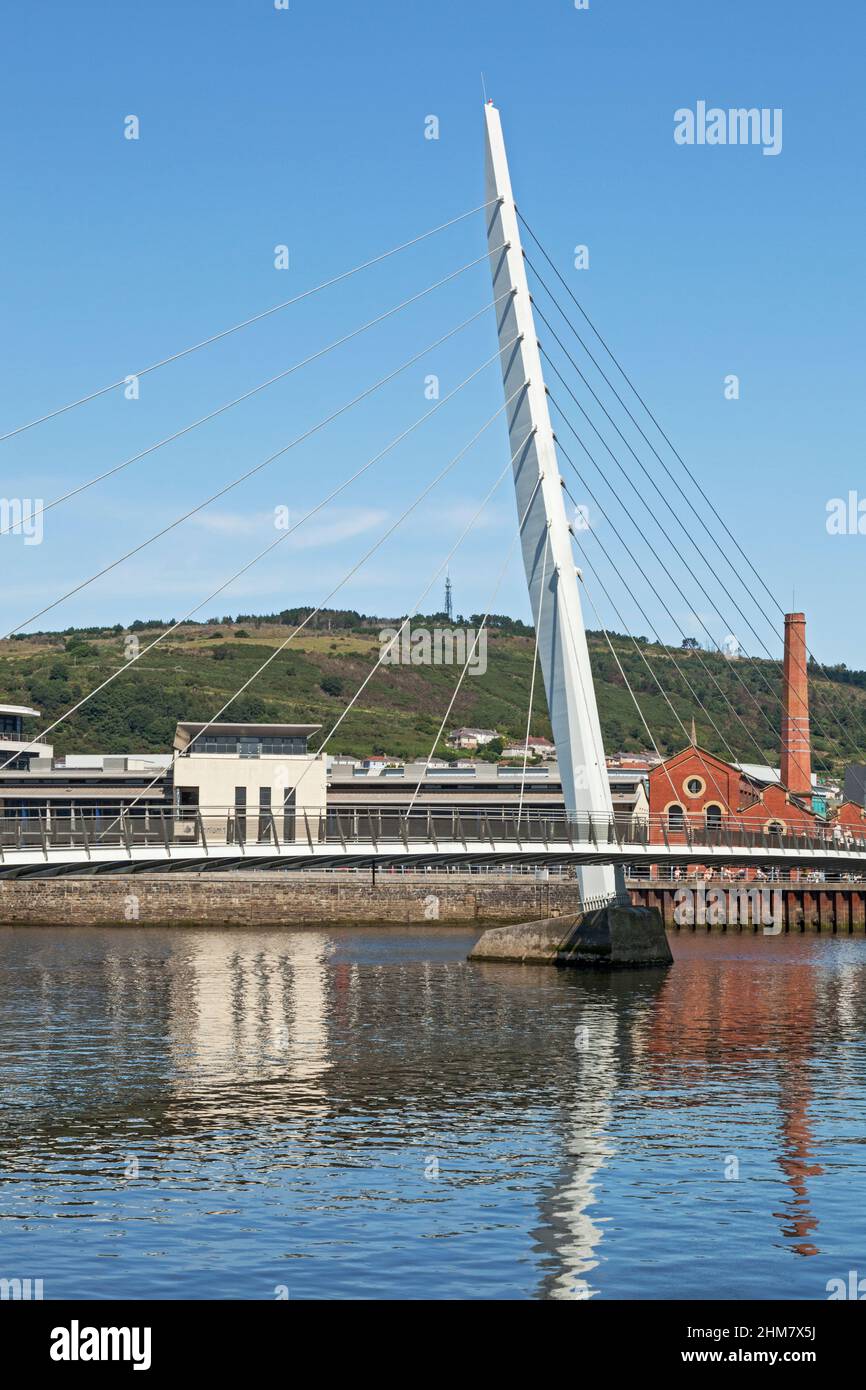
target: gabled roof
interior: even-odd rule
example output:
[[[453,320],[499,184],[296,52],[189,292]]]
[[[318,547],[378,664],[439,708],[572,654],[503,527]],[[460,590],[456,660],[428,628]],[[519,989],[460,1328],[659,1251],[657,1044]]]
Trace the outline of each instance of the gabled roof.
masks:
[[[729,774],[733,773],[740,776],[739,769],[698,745],[690,745],[677,753],[666,759],[661,763],[649,769],[651,775],[664,774],[685,759],[697,756],[701,761],[720,769]]]
[[[789,792],[778,782],[761,785],[752,797],[742,800],[738,808],[738,813],[750,810],[759,805],[765,805],[766,793],[771,790],[778,790],[783,794],[787,803],[818,820],[828,819],[814,810],[812,806],[801,797]]]

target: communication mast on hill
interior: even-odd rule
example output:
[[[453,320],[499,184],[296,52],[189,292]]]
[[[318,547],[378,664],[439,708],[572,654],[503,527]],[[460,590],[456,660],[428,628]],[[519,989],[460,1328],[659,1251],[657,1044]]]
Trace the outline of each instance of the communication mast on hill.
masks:
[[[445,590],[445,612],[449,622],[453,621],[453,607],[452,588],[450,576],[446,575]]]

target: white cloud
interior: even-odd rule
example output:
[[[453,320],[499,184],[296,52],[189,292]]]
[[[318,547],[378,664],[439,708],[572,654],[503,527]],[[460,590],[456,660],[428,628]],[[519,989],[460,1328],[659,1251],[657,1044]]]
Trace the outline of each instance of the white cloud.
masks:
[[[190,519],[192,524],[204,530],[221,535],[247,535],[266,532],[274,526],[274,512],[253,513],[249,514],[225,512],[212,512],[204,511]]]
[[[297,549],[323,548],[338,544],[378,527],[383,528],[388,519],[388,512],[380,509],[360,508],[330,514],[322,513],[309,523],[301,527],[291,538],[289,543]],[[291,525],[296,524],[296,518],[292,517]]]
[[[381,509],[359,507],[352,509],[324,509],[305,523],[303,509],[289,514],[287,525],[277,526],[275,512],[248,513],[204,512],[191,519],[200,528],[219,536],[256,535],[265,542],[285,537],[287,545],[294,549],[327,548],[362,534],[387,521],[388,513]]]

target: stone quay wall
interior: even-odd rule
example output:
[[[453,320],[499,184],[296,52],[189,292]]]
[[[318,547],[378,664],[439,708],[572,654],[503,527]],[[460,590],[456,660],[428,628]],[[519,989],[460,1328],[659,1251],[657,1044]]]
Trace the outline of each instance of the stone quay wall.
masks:
[[[440,923],[459,925],[479,923],[518,923],[576,913],[581,903],[575,880],[540,880],[481,875],[402,876],[378,873],[374,884],[369,874],[324,875],[245,871],[201,874],[148,874],[112,877],[76,876],[40,879],[0,879],[0,925],[189,925],[240,926],[402,924]]]

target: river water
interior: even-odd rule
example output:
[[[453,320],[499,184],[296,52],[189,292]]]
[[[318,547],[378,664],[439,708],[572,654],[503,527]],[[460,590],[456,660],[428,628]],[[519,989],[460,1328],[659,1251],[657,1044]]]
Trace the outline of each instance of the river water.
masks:
[[[866,939],[676,936],[672,969],[613,974],[465,962],[477,934],[454,929],[202,930],[0,928],[0,1278],[42,1278],[45,1297],[100,1298],[827,1298],[827,1280],[866,1272]]]

